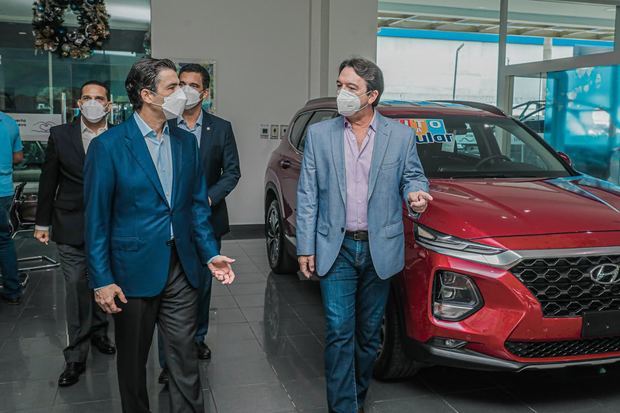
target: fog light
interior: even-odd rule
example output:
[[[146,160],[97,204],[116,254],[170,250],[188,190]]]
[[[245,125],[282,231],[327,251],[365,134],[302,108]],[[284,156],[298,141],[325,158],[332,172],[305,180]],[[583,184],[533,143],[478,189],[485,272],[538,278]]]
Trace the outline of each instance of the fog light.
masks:
[[[447,338],[442,338],[436,337],[431,340],[431,345],[438,347],[440,347],[452,349],[456,349],[464,347],[467,343],[467,341]]]
[[[465,275],[447,271],[441,271],[436,274],[435,278],[433,296],[433,315],[440,320],[455,321],[460,321],[474,313],[482,307],[483,301],[480,293],[473,280],[469,277]]]

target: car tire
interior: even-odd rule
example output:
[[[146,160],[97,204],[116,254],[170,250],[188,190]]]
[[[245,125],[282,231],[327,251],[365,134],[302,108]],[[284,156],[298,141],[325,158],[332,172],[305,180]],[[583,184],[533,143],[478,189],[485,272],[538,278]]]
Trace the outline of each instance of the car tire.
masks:
[[[277,199],[273,199],[268,206],[265,218],[265,235],[266,239],[267,255],[270,267],[276,274],[295,273],[298,268],[296,257],[292,257],[287,251],[284,234],[284,229],[282,217]]]
[[[374,367],[374,377],[379,380],[389,380],[410,377],[416,374],[422,365],[409,357],[405,352],[404,345],[404,333],[401,320],[401,312],[395,299],[392,291],[389,297],[383,322],[380,352]]]

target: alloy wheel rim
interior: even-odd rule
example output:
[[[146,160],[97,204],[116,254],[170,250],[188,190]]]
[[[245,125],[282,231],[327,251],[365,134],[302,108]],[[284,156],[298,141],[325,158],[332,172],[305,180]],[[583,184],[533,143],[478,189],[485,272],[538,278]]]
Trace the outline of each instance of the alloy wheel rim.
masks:
[[[279,218],[277,210],[273,205],[269,211],[268,215],[267,238],[267,245],[270,263],[274,266],[278,264],[277,263],[279,258],[280,242],[280,229]]]

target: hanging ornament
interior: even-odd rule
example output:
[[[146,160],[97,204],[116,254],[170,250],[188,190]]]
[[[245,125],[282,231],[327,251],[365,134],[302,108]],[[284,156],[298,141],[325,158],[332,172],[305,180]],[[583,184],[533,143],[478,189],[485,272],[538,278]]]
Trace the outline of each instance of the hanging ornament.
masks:
[[[74,59],[85,59],[90,57],[95,49],[101,50],[104,42],[110,37],[109,20],[104,0],[35,0],[33,7],[33,25],[34,45],[36,49],[58,53],[59,57],[70,57]],[[78,28],[68,29],[64,26],[64,15],[68,8],[77,15]]]

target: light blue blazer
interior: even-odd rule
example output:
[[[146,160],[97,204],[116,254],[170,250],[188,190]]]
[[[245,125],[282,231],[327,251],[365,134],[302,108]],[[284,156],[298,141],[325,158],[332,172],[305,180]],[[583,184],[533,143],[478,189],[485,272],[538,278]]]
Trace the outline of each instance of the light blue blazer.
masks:
[[[315,255],[318,276],[323,276],[329,272],[339,253],[345,235],[346,215],[346,182],[344,144],[344,121],[341,117],[311,125],[308,129],[297,196],[296,234],[298,255]],[[421,190],[428,192],[428,181],[424,174],[416,149],[414,130],[377,113],[377,127],[369,177],[368,212],[368,227],[371,256],[376,271],[380,278],[386,279],[400,272],[404,266],[404,244],[403,203],[408,193]]]

